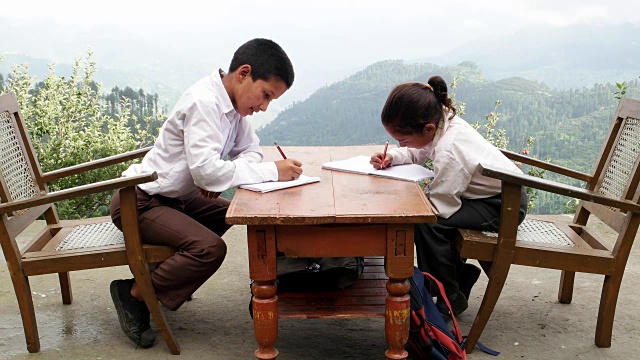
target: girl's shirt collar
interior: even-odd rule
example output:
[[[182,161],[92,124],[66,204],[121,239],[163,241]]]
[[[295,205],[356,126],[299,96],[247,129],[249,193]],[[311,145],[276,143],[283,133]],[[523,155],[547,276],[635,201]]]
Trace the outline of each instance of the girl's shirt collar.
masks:
[[[437,146],[440,140],[444,135],[447,130],[452,119],[450,119],[451,115],[449,111],[445,109],[444,111],[444,120],[440,122],[437,129],[434,137],[432,141],[424,148],[427,152],[427,157],[433,159],[434,154]]]

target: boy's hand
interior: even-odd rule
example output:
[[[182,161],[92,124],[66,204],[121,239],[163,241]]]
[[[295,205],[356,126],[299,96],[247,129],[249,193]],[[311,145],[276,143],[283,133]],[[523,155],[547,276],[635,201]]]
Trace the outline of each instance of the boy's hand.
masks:
[[[199,193],[202,197],[210,199],[214,199],[218,198],[221,193],[219,192],[212,192],[199,188]]]
[[[293,159],[287,159],[274,162],[278,171],[278,181],[288,181],[297,179],[301,175],[303,171],[301,167],[302,163],[300,161]]]
[[[371,156],[370,163],[376,169],[384,169],[390,166],[392,162],[393,158],[391,154],[387,153],[385,157],[384,162],[382,161],[383,153],[375,153]]]

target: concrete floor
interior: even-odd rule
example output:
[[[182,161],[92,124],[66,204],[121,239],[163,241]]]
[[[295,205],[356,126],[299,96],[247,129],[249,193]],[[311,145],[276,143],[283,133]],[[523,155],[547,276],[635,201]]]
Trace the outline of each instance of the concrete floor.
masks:
[[[112,279],[131,277],[127,267],[83,271],[71,273],[75,303],[68,306],[62,304],[56,274],[31,277],[31,284],[41,340],[41,352],[33,355],[27,352],[17,304],[3,257],[0,266],[0,359],[251,359],[257,346],[253,336],[252,323],[248,313],[249,287],[245,227],[235,226],[225,236],[228,246],[228,256],[221,268],[205,285],[194,294],[194,299],[176,312],[165,312],[183,352],[179,357],[170,355],[159,333],[156,345],[149,349],[137,349],[121,332],[107,287]],[[559,304],[556,299],[559,271],[514,266],[511,271],[502,295],[481,339],[484,344],[502,352],[498,359],[640,359],[640,303],[635,289],[640,287],[640,253],[636,245],[628,264],[619,297],[611,349],[598,349],[593,342],[603,276],[577,274],[573,303],[569,305]],[[280,352],[279,359],[384,359],[385,342],[382,319],[342,319],[338,320],[281,320],[276,346]],[[487,282],[483,275],[471,294],[469,309],[459,317],[463,333],[467,333],[477,310]],[[468,359],[495,359],[477,350]],[[612,242],[612,233],[596,222],[595,226]]]

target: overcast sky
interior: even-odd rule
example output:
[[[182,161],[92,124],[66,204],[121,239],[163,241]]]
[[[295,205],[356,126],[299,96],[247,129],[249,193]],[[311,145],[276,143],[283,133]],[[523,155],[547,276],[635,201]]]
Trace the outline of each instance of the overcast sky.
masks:
[[[347,56],[343,60],[359,65],[390,58],[410,59],[424,56],[424,46],[428,46],[433,55],[439,55],[476,38],[512,32],[523,27],[544,24],[563,26],[579,23],[603,23],[640,22],[640,1],[544,0],[478,0],[416,1],[388,0],[327,0],[311,2],[298,0],[276,1],[259,1],[247,0],[215,1],[193,0],[166,1],[110,0],[106,2],[95,2],[64,0],[46,0],[42,1],[23,0],[5,2],[1,16],[30,17],[50,17],[63,24],[115,24],[134,29],[152,24],[164,25],[167,32],[185,37],[199,25],[204,25],[210,30],[220,32],[234,46],[256,36],[271,37],[303,61],[320,56],[313,53],[314,44],[331,42]],[[212,47],[217,44],[201,44]]]
[[[271,38],[280,44],[290,56],[297,72],[296,83],[304,90],[292,100],[307,96],[311,88],[323,84],[305,84],[304,79],[326,73],[326,81],[332,82],[377,61],[391,59],[414,59],[440,55],[461,45],[477,39],[512,33],[523,28],[543,25],[564,26],[576,24],[599,24],[640,23],[640,1],[544,0],[502,0],[484,1],[444,0],[439,2],[424,0],[327,0],[310,2],[302,0],[272,1],[239,0],[225,1],[186,0],[168,1],[111,0],[104,2],[57,0],[33,1],[5,1],[0,17],[37,19],[46,18],[64,26],[85,26],[116,25],[138,37],[177,51],[198,49],[207,62],[227,66],[233,52],[243,42],[256,37]],[[207,34],[208,41],[202,40],[202,34]],[[29,54],[40,56],[47,54]]]

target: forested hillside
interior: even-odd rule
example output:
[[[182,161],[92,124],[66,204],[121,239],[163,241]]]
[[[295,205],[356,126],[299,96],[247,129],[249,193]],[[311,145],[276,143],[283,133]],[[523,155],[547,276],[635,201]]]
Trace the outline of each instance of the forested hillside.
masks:
[[[519,152],[525,147],[527,138],[531,136],[536,138],[530,155],[542,159],[549,158],[553,163],[590,173],[617,105],[616,93],[621,90],[614,84],[596,84],[587,88],[563,90],[552,89],[543,84],[517,77],[494,81],[486,80],[481,70],[473,62],[465,62],[453,67],[443,67],[428,63],[414,64],[390,60],[374,64],[337,83],[321,88],[304,101],[295,103],[279,114],[274,121],[258,131],[262,144],[269,144],[276,141],[282,145],[339,145],[382,144],[389,138],[380,123],[380,112],[389,92],[396,84],[408,81],[426,81],[431,75],[441,75],[449,84],[456,77],[458,85],[452,91],[458,104],[465,103],[463,117],[470,123],[484,124],[487,114],[498,111],[500,119],[496,127],[504,129],[510,140],[508,149]],[[114,119],[123,114],[123,105],[127,108],[129,128],[135,133],[141,128],[154,137],[163,121],[167,109],[159,109],[158,95],[126,86],[122,88],[115,86],[109,92],[98,95],[105,114]],[[560,213],[573,210],[571,199],[539,193],[533,213]],[[640,99],[640,85],[637,78],[627,80],[626,96]],[[8,83],[10,75],[0,74],[0,88]],[[30,91],[34,97],[44,85],[37,82]],[[580,184],[569,179],[556,179],[576,185]],[[97,90],[97,85],[92,82],[90,86]],[[496,109],[496,100],[502,101]]]
[[[176,86],[170,86],[156,78],[150,78],[133,71],[129,71],[108,66],[100,66],[96,71],[93,78],[94,81],[102,84],[105,91],[119,86],[128,85],[133,88],[137,89],[141,88],[150,93],[157,93],[159,97],[158,102],[164,106],[172,106],[176,102],[182,92],[176,89],[183,88]],[[52,65],[57,75],[67,77],[71,76],[73,64],[64,62],[58,63],[50,59],[37,58],[25,55],[13,54],[2,54],[0,51],[0,58],[4,58],[0,63],[0,73],[5,75],[10,73],[13,66],[19,64],[28,64],[29,73],[39,80],[46,78],[51,71]],[[91,52],[93,58],[95,54]]]
[[[122,88],[116,86],[108,93],[103,93],[99,95],[103,108],[104,114],[110,117],[115,118],[123,114],[123,105],[127,107],[129,113],[134,116],[129,119],[129,127],[135,131],[136,127],[142,127],[147,131],[155,138],[166,117],[167,107],[159,105],[159,97],[157,93],[147,93],[142,88],[135,90],[129,86]],[[38,92],[44,87],[44,82],[38,82],[30,92],[31,96],[37,96]],[[97,84],[92,81],[91,85],[94,91],[98,90]],[[3,77],[0,73],[0,90],[3,85]]]
[[[551,162],[590,173],[618,102],[613,94],[619,89],[613,84],[598,84],[584,89],[556,90],[539,83],[520,78],[511,78],[493,82],[485,80],[482,73],[474,63],[466,62],[454,67],[441,67],[431,64],[407,64],[401,61],[385,61],[374,64],[342,81],[320,89],[305,101],[294,104],[280,114],[274,121],[258,131],[262,143],[269,144],[275,141],[282,145],[337,145],[382,144],[388,137],[380,123],[380,112],[390,90],[396,84],[407,81],[425,81],[432,75],[441,75],[449,84],[454,77],[459,79],[455,92],[456,100],[466,104],[464,117],[469,122],[483,124],[488,113],[496,110],[495,105],[496,100],[503,102],[497,109],[501,119],[496,127],[505,129],[510,141],[509,149],[519,151],[524,147],[529,136],[534,136],[536,141],[532,149],[532,155],[542,159],[549,157]],[[534,213],[559,213],[565,211],[565,203],[570,199],[550,198],[545,194],[541,194]],[[640,87],[637,79],[630,79],[626,96],[640,98]]]
[[[157,135],[158,131],[164,120],[167,112],[167,106],[161,106],[159,103],[159,97],[157,93],[147,93],[142,88],[135,90],[129,86],[122,88],[116,86],[111,89],[109,93],[104,93],[99,95],[104,107],[104,113],[110,117],[114,117],[122,114],[123,101],[125,101],[131,114],[136,116],[141,123],[145,118],[153,120],[144,126],[154,135]],[[39,91],[45,86],[43,81],[34,84],[34,88],[29,91],[32,96],[36,96]],[[0,89],[3,89],[5,82],[9,81],[9,77],[0,73]],[[91,85],[94,91],[98,90],[97,84],[92,81]],[[131,122],[130,127],[134,128],[137,125]]]

